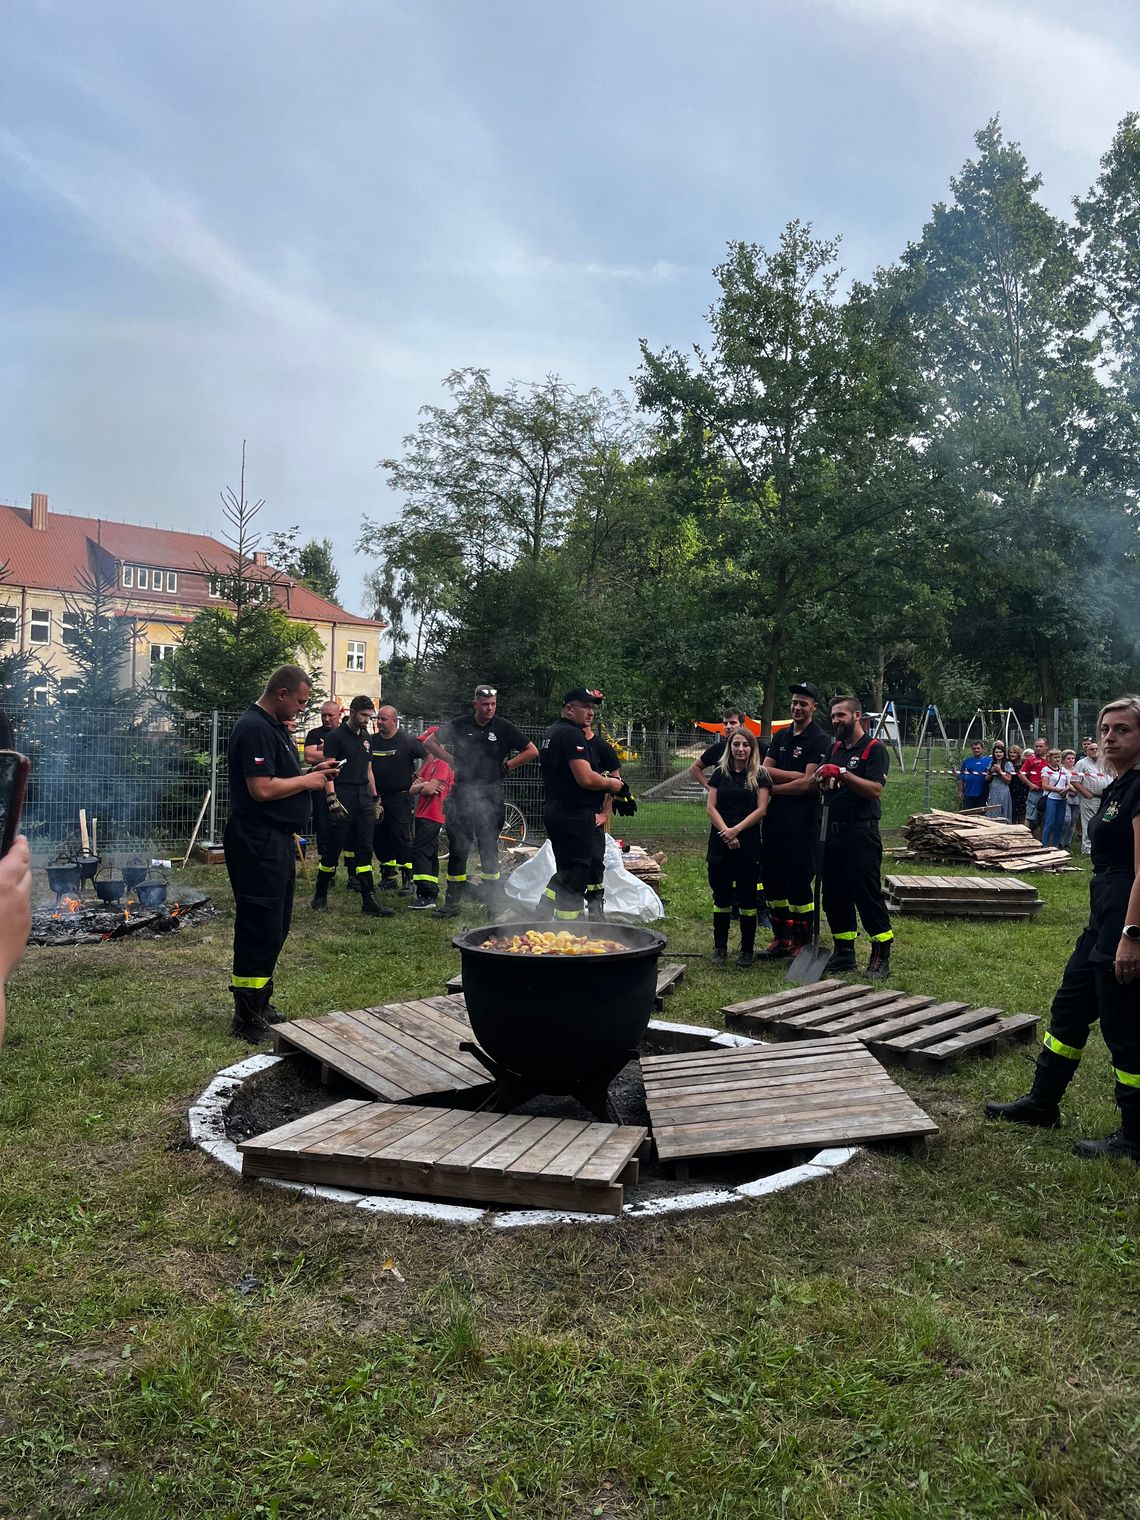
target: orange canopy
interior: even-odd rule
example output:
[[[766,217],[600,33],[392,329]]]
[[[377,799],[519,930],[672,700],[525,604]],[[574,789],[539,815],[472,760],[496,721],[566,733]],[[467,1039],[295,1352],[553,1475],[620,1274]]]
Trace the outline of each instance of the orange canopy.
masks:
[[[724,723],[720,722],[696,721],[695,726],[714,734],[721,735],[725,733]],[[744,726],[752,733],[758,737],[761,735],[761,725],[758,721],[746,716],[744,720]],[[792,719],[774,720],[772,726],[773,732],[781,730],[791,725]]]

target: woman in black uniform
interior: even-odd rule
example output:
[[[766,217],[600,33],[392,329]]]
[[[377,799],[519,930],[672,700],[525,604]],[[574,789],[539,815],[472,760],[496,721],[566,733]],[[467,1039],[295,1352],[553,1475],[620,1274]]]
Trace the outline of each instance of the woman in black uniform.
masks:
[[[1056,1127],[1060,1122],[1059,1102],[1081,1059],[1090,1028],[1098,1020],[1113,1063],[1116,1101],[1121,1113],[1121,1128],[1105,1139],[1075,1142],[1073,1152],[1083,1157],[1114,1156],[1140,1163],[1140,697],[1131,695],[1108,704],[1097,717],[1102,757],[1116,779],[1100,797],[1100,806],[1090,825],[1092,865],[1089,920],[1077,943],[1053,1002],[1050,1027],[1039,1055],[1032,1091],[1010,1103],[987,1103],[986,1116],[1042,1127]]]
[[[732,731],[723,754],[709,781],[706,809],[712,822],[707,853],[708,876],[713,897],[714,963],[724,965],[735,891],[740,920],[741,948],[736,963],[742,967],[753,964],[757,919],[757,887],[761,870],[761,822],[767,810],[772,784],[768,770],[762,765],[758,741],[746,727]]]

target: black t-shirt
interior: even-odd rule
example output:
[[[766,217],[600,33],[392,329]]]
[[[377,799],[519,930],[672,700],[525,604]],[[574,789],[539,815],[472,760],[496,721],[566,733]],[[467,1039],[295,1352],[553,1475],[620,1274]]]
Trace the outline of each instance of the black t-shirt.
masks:
[[[529,742],[515,725],[495,714],[486,725],[478,725],[471,713],[450,720],[436,735],[437,742],[455,758],[456,785],[469,784],[500,784],[502,762],[526,748]]]
[[[286,727],[254,703],[239,718],[232,729],[227,752],[231,815],[249,820],[259,820],[274,829],[288,833],[305,833],[310,818],[311,794],[305,789],[291,796],[262,802],[252,798],[246,779],[261,776],[285,778],[302,775],[302,768],[293,736]]]
[[[611,774],[620,770],[620,759],[614,747],[598,733],[588,742],[592,767],[601,774]]]
[[[421,741],[403,730],[398,729],[391,739],[379,734],[372,735],[372,767],[377,790],[381,797],[408,791],[414,778],[416,762],[426,760],[429,754]]]
[[[1093,872],[1113,870],[1134,871],[1134,837],[1133,820],[1140,815],[1140,770],[1132,769],[1112,782],[1101,796],[1099,807],[1089,826]]]
[[[346,722],[326,734],[323,750],[325,760],[342,760],[346,761],[335,780],[335,786],[368,786],[368,770],[372,748],[372,736],[366,731],[357,734]]]
[[[716,808],[726,826],[732,827],[740,822],[757,808],[765,788],[763,782],[759,783],[758,788],[754,791],[747,786],[744,772],[722,772],[718,768],[709,779],[710,787],[716,791]]]
[[[540,746],[540,763],[547,802],[594,813],[599,810],[604,793],[579,786],[570,768],[572,761],[580,759],[587,761],[593,771],[597,769],[592,752],[592,741],[588,741],[582,728],[567,719],[560,718],[545,731]]]
[[[711,745],[703,751],[699,759],[700,766],[706,770],[719,764],[727,744],[727,736],[721,736]],[[766,758],[769,752],[769,746],[764,740],[759,740],[759,751],[762,762]]]
[[[776,733],[768,750],[768,759],[775,769],[805,773],[809,765],[818,766],[826,762],[832,746],[832,737],[821,727],[812,721],[798,736],[790,726]],[[799,796],[783,796],[773,793],[771,808],[781,810],[795,810],[795,814],[812,814],[818,806],[818,795],[812,792]]]
[[[889,768],[889,751],[879,740],[870,740],[865,733],[855,744],[847,748],[836,741],[823,762],[835,764],[866,780],[885,783]],[[879,797],[865,797],[842,783],[825,794],[829,809],[829,823],[875,821],[881,817],[881,802]]]
[[[323,747],[325,740],[330,733],[334,732],[336,728],[329,728],[322,725],[309,731],[304,738],[304,747],[317,746]]]

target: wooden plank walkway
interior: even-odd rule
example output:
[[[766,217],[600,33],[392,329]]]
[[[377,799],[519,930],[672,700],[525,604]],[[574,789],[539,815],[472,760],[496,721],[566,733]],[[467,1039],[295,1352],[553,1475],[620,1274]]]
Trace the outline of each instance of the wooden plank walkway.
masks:
[[[659,966],[657,977],[655,1000],[655,1010],[663,1010],[665,998],[673,992],[683,979],[685,968],[682,963],[668,963]],[[462,977],[460,973],[451,977],[446,984],[447,993],[453,995],[462,995]]]
[[[1036,887],[1016,879],[913,875],[888,875],[885,879],[887,907],[894,913],[930,916],[959,916],[1028,919],[1044,907]]]
[[[625,1185],[636,1182],[648,1132],[642,1127],[349,1099],[242,1143],[243,1177],[277,1179],[430,1197],[617,1215],[622,1209]]]
[[[886,1073],[868,1049],[853,1035],[774,1046],[759,1046],[643,1058],[641,1063],[654,1141],[661,1160],[682,1161],[693,1158],[896,1139],[922,1144],[938,1127]]]
[[[727,1006],[721,1010],[727,1022],[742,1024],[787,1039],[854,1037],[882,1061],[918,1070],[941,1070],[964,1053],[992,1055],[1012,1040],[1025,1041],[1033,1037],[1039,1018],[1028,1014],[1006,1016],[996,1007],[971,1008],[966,1002],[940,1001],[932,996],[918,996],[867,984],[846,984],[836,981],[822,981],[812,986],[794,988]]]
[[[431,1094],[457,1092],[490,1083],[490,1074],[473,1056],[459,1049],[461,1042],[474,1040],[462,998],[441,996],[345,1012],[335,1011],[313,1019],[288,1021],[273,1027],[274,1047],[278,1052],[301,1051],[320,1062],[322,1080],[327,1081],[330,1071],[348,1079],[373,1096],[397,1103]]]

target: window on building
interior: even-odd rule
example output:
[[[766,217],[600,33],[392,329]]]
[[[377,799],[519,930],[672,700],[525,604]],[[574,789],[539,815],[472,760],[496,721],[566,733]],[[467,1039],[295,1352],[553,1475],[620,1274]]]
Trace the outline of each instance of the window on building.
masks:
[[[63,678],[59,684],[59,701],[64,702],[75,699],[79,694],[82,680],[78,677],[72,676]]]
[[[172,593],[177,591],[177,574],[172,571],[167,571],[165,575],[165,588],[168,593]]]
[[[150,663],[152,667],[171,659],[175,648],[174,644],[151,644],[150,649]]]
[[[48,707],[50,698],[50,688],[46,685],[38,685],[32,688],[32,705],[38,707]]]
[[[154,591],[162,591],[163,587],[163,571],[157,568],[151,569],[151,586]]]
[[[136,585],[138,589],[146,590],[149,589],[149,570],[145,567],[137,567],[136,572]]]
[[[365,668],[366,645],[364,641],[347,641],[347,660],[346,667],[347,671],[363,672]]]
[[[30,616],[30,641],[34,644],[40,644],[51,643],[51,609],[32,609]]]
[[[61,639],[64,645],[73,645],[78,642],[80,629],[80,614],[72,611],[65,611],[61,616]]]
[[[19,618],[17,606],[0,604],[0,643],[17,641],[18,635],[18,626]]]
[[[123,587],[129,588],[133,588],[134,582],[134,565],[123,564],[121,568],[121,583]]]

